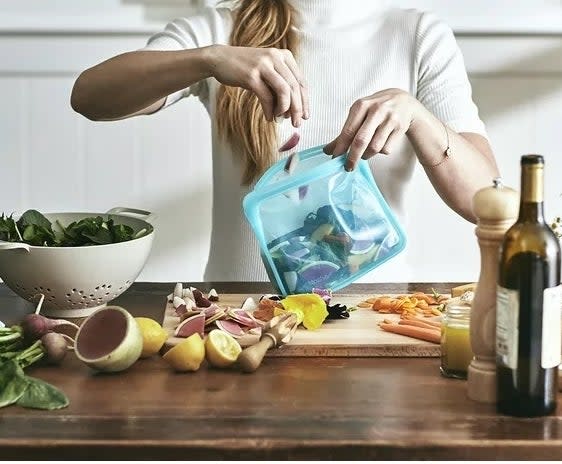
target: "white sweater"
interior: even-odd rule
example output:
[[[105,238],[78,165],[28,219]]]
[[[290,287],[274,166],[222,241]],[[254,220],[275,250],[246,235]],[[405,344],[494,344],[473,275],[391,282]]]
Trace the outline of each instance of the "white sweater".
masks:
[[[485,129],[471,96],[471,87],[466,74],[463,58],[450,28],[431,13],[387,7],[384,1],[345,0],[291,0],[299,12],[301,25],[298,30],[300,45],[297,61],[308,83],[311,115],[301,126],[299,149],[325,144],[339,134],[353,101],[387,88],[400,88],[414,95],[438,118],[458,132],[472,132],[485,135]],[[166,107],[190,95],[196,95],[206,107],[211,117],[213,139],[213,222],[210,253],[204,279],[212,281],[268,281],[261,259],[258,244],[242,212],[242,201],[249,189],[241,185],[242,165],[217,135],[214,113],[218,82],[211,78],[168,96]],[[232,13],[227,9],[207,8],[197,16],[176,19],[148,40],[147,50],[176,50],[217,44],[227,44],[232,24]],[[399,147],[391,156],[374,156],[369,162],[377,184],[404,227],[407,235],[416,232],[408,227],[405,192],[418,162],[406,136]],[[409,281],[410,277],[407,248],[402,254],[363,277],[360,281]],[[278,125],[280,141],[286,140],[294,131],[289,119]]]

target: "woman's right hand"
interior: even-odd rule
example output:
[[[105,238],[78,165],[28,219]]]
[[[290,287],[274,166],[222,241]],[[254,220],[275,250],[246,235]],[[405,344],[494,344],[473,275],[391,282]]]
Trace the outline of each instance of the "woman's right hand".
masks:
[[[262,48],[240,47],[221,45],[210,46],[209,62],[212,76],[224,85],[244,88],[256,94],[262,106],[266,119],[270,121],[279,116],[291,117],[293,126],[299,127],[302,119],[308,119],[309,113],[308,93],[304,80],[292,53],[288,50],[273,48]]]

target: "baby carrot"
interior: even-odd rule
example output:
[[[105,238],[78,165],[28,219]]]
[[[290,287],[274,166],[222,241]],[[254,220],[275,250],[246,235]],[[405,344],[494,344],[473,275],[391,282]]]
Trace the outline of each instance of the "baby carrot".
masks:
[[[423,321],[419,321],[414,319],[401,319],[399,322],[400,325],[406,325],[429,329],[432,330],[438,330],[440,329]]]
[[[382,323],[378,325],[383,329],[383,330],[398,334],[407,336],[435,343],[440,345],[441,337],[439,331],[434,329],[428,329],[410,326],[401,325],[395,324],[386,324]]]
[[[411,320],[419,321],[432,326],[437,329],[441,329],[441,322],[425,319],[421,319],[417,317],[407,316],[405,316],[404,319]]]

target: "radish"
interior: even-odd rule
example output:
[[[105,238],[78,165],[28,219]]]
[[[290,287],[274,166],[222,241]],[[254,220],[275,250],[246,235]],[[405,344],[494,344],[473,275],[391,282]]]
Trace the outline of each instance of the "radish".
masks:
[[[37,340],[39,339],[49,332],[57,332],[64,333],[71,336],[69,332],[76,334],[79,328],[76,324],[63,319],[50,319],[39,314],[32,313],[25,316],[21,322],[21,326],[23,330],[24,337],[30,340]]]
[[[40,293],[40,299],[37,305],[34,313],[25,315],[20,325],[23,331],[23,336],[31,341],[37,340],[47,333],[52,331],[67,335],[74,339],[79,329],[79,327],[75,324],[63,319],[50,319],[39,314],[44,299],[44,295]]]
[[[67,342],[64,336],[58,333],[53,332],[49,332],[41,337],[41,342],[45,350],[46,357],[46,361],[50,364],[54,364],[56,365],[60,364],[65,357],[68,350]]]

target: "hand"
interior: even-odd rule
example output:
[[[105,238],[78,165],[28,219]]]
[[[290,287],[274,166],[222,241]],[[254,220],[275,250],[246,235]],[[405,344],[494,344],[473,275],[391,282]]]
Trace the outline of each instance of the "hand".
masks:
[[[302,119],[308,119],[309,111],[307,90],[304,79],[292,54],[289,50],[283,50],[275,48],[257,48],[216,45],[211,47],[210,62],[212,75],[224,85],[244,88],[256,94],[262,106],[266,119],[270,121],[279,116],[291,117],[293,127],[299,127]]]
[[[349,171],[352,171],[360,158],[368,159],[378,153],[390,154],[398,141],[408,130],[421,106],[418,100],[406,92],[398,89],[387,89],[358,100],[352,105],[346,121],[340,134],[323,149],[325,153],[334,156],[339,156],[349,150],[345,168]]]

